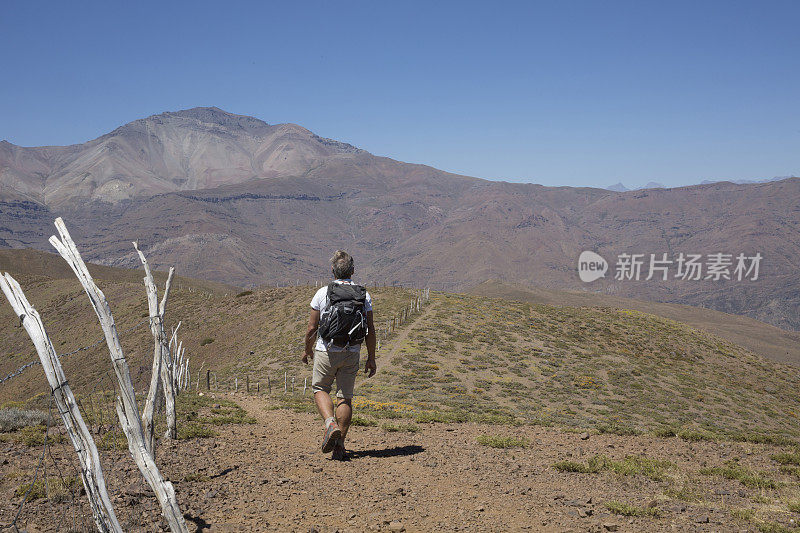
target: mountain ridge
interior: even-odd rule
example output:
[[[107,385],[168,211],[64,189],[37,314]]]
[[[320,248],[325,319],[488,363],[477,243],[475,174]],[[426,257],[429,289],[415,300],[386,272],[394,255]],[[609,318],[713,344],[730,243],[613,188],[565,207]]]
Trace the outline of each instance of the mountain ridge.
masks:
[[[85,145],[25,150],[6,143],[0,147],[0,247],[47,249],[54,217],[62,216],[85,249],[87,259],[110,266],[135,267],[139,264],[128,243],[139,240],[157,269],[175,265],[187,275],[245,287],[325,278],[327,258],[336,247],[350,250],[357,259],[357,273],[372,282],[464,290],[491,278],[530,287],[589,291],[660,302],[684,303],[749,316],[785,329],[800,330],[800,282],[795,274],[800,254],[800,178],[741,186],[728,182],[671,188],[616,192],[590,187],[558,187],[483,180],[378,156],[290,124],[273,124],[211,108],[196,108],[136,120]],[[763,253],[761,279],[744,282],[615,280],[613,266],[606,278],[585,285],[577,277],[577,257],[589,249],[610,260],[624,253],[657,254]]]

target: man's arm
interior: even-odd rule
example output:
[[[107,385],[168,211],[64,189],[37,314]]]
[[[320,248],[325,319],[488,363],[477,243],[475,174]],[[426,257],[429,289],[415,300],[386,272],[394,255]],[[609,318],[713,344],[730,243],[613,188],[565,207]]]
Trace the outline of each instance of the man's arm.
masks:
[[[320,318],[320,311],[312,309],[310,315],[306,334],[305,335],[305,348],[304,353],[301,359],[303,363],[308,364],[308,360],[313,358],[313,348],[316,341],[316,336]]]
[[[374,376],[377,370],[375,357],[376,343],[376,336],[373,321],[373,311],[367,311],[367,317],[368,331],[365,339],[368,355],[367,361],[365,365],[365,373],[368,373],[368,377]]]

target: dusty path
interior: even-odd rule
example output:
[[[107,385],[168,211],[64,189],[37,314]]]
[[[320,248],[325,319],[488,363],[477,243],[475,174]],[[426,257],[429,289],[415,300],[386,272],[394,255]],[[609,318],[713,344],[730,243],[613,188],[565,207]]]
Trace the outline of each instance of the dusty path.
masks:
[[[537,426],[516,427],[472,424],[420,424],[417,433],[388,432],[378,427],[353,427],[348,444],[354,455],[349,462],[333,462],[319,451],[322,423],[313,415],[274,408],[276,404],[263,397],[238,395],[233,398],[257,418],[257,424],[222,426],[216,438],[181,441],[160,448],[158,459],[164,473],[173,482],[192,531],[212,532],[235,531],[361,532],[366,531],[756,531],[754,526],[731,516],[730,506],[747,507],[765,492],[747,488],[737,481],[697,474],[702,465],[718,465],[735,456],[758,470],[775,469],[768,456],[777,449],[764,445],[703,442],[692,443],[673,438],[592,435],[584,441],[579,434]],[[679,480],[653,481],[644,476],[623,476],[608,472],[589,474],[558,472],[552,466],[557,460],[570,459],[584,462],[597,453],[619,460],[630,454],[673,461],[679,469]],[[130,490],[139,476],[126,453],[121,450],[108,474],[116,507],[121,510],[137,509],[141,524],[158,524],[158,511],[146,488]],[[531,443],[528,448],[496,449],[476,444],[478,435],[524,436]],[[630,518],[609,514],[605,504],[615,499],[641,508],[656,507],[662,516]],[[11,463],[0,468],[0,473],[30,469],[36,459],[26,447],[7,449]],[[28,531],[53,531],[46,523],[51,513],[44,502],[27,508],[22,524],[39,524]],[[699,501],[689,503],[664,495],[671,488],[694,486],[700,491]],[[13,485],[0,485],[6,502],[0,509],[0,523],[7,523],[14,506]],[[153,527],[129,527],[127,531],[153,531]]]
[[[472,424],[424,425],[418,433],[390,433],[375,427],[353,427],[348,443],[354,457],[348,462],[333,462],[319,452],[322,424],[312,415],[269,409],[262,398],[236,398],[258,420],[258,425],[235,428],[208,451],[214,462],[196,466],[210,474],[229,472],[209,482],[192,486],[193,497],[185,493],[185,485],[178,486],[182,501],[192,501],[192,510],[214,531],[353,531],[382,530],[431,531],[597,531],[712,531],[748,529],[726,513],[724,502],[749,497],[738,482],[720,480],[726,494],[715,501],[691,504],[663,497],[664,484],[641,477],[625,477],[612,474],[581,474],[557,472],[551,464],[566,457],[584,461],[598,452],[620,459],[628,454],[644,454],[670,460],[689,471],[699,469],[699,463],[720,463],[733,453],[753,454],[753,446],[724,443],[689,443],[674,439],[594,435],[583,441],[579,435],[552,428],[492,426]],[[653,501],[664,511],[661,518],[629,518],[608,514],[604,502],[618,500],[645,507]],[[480,434],[514,435],[529,438],[531,446],[525,449],[496,449],[475,444]]]

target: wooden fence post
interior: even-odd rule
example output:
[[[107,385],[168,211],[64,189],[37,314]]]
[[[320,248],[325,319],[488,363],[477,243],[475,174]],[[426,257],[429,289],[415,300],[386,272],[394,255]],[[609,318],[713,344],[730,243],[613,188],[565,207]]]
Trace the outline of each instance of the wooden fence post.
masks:
[[[47,334],[38,312],[31,306],[18,283],[7,273],[0,277],[0,288],[5,295],[35,346],[52,392],[58,411],[65,426],[71,442],[77,453],[81,468],[80,475],[89,500],[95,522],[101,532],[123,533],[123,531],[117,519],[107,491],[98,452],[91,434],[82,417],[55,350]]]
[[[163,387],[165,397],[168,428],[167,434],[168,438],[177,438],[176,422],[174,405],[175,401],[175,390],[172,382],[167,383],[165,379],[171,374],[169,367],[170,359],[168,354],[170,350],[164,328],[164,315],[166,303],[169,295],[175,269],[170,268],[162,300],[159,305],[156,285],[146,258],[134,240],[133,245],[142,263],[145,273],[144,282],[146,290],[149,310],[151,332],[154,338],[154,353],[150,385],[142,416],[142,421],[146,447],[148,452],[155,457],[155,441],[153,417],[156,399],[159,391],[159,386]]]
[[[206,377],[207,389],[209,391],[211,390],[210,381],[210,377],[211,373],[210,369],[207,369]]]
[[[49,241],[69,264],[83,286],[95,311],[104,333],[119,387],[119,396],[117,396],[116,409],[120,424],[127,438],[130,452],[140,471],[157,496],[165,519],[173,532],[188,533],[184,519],[177,502],[173,485],[163,478],[151,455],[147,451],[142,425],[129,368],[121,346],[116,327],[110,307],[103,293],[96,285],[80,255],[78,250],[60,216],[54,221],[62,240],[52,235]]]

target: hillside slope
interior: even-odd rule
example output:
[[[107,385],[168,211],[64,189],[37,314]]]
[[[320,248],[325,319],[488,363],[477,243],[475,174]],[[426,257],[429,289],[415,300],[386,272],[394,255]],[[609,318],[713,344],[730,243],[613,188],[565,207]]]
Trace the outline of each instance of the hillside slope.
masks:
[[[108,265],[134,267],[137,259],[127,243],[137,238],[150,250],[153,263],[162,269],[173,263],[186,275],[249,287],[319,278],[330,250],[345,247],[357,256],[360,274],[370,280],[427,285],[446,290],[462,290],[489,279],[552,289],[587,290],[640,299],[700,306],[755,318],[785,329],[800,330],[800,279],[795,275],[800,253],[800,179],[741,185],[724,182],[687,187],[620,192],[606,190],[485,181],[375,156],[344,143],[319,137],[295,124],[274,125],[212,108],[197,108],[140,119],[81,146],[25,148],[0,142],[0,247],[50,249],[46,241],[54,216],[63,216],[91,260]],[[615,259],[622,253],[656,255],[738,253],[763,255],[758,281],[679,280],[674,277],[645,281],[647,264],[639,282],[613,280]],[[605,278],[585,285],[576,276],[577,258],[584,249],[599,252],[612,266]]]
[[[697,329],[703,330],[726,339],[768,359],[800,366],[800,336],[797,332],[784,330],[744,316],[725,313],[706,308],[675,304],[643,301],[606,294],[583,291],[569,291],[517,286],[495,281],[487,281],[469,289],[467,293],[490,298],[498,298],[554,306],[585,307],[610,307],[640,311],[683,323]]]
[[[455,419],[480,415],[583,428],[624,428],[631,431],[675,430],[685,427],[729,436],[747,432],[800,437],[798,369],[760,357],[733,343],[675,321],[640,312],[604,307],[559,307],[465,295],[434,293],[430,301],[388,338],[382,338],[378,357],[379,375],[371,380],[358,379],[359,392],[366,401],[395,402]],[[217,388],[233,388],[235,382],[283,387],[284,373],[300,387],[311,371],[300,363],[302,336],[314,287],[267,288],[240,294],[207,291],[186,280],[176,285],[167,309],[168,327],[182,322],[180,337],[187,348],[196,384],[198,369],[211,369]],[[18,274],[23,287],[41,314],[58,351],[70,352],[103,337],[88,301],[76,280]],[[142,387],[149,375],[152,340],[146,326],[127,331],[147,317],[143,284],[125,279],[132,274],[124,272],[119,281],[100,278],[98,282],[110,300],[137,385]],[[0,306],[0,373],[4,376],[36,355],[8,305]],[[108,354],[102,346],[64,358],[65,370],[76,391],[93,385],[109,370]],[[371,287],[376,304],[376,326],[381,329],[409,303],[414,293],[409,288]],[[45,380],[37,367],[0,386],[0,399],[20,398],[46,391]]]

